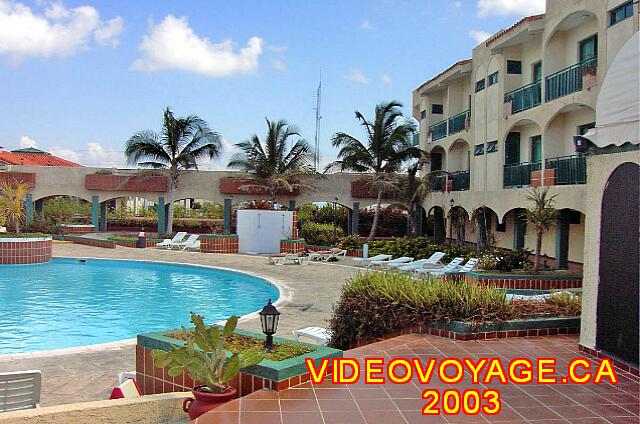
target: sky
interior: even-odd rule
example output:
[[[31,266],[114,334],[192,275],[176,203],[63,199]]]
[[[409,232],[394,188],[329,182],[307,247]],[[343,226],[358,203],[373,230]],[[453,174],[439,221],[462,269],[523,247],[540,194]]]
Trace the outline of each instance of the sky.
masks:
[[[331,134],[341,130],[363,140],[365,136],[353,115],[357,109],[370,118],[378,102],[400,100],[408,117],[411,112],[411,90],[459,60],[470,57],[473,47],[501,28],[508,27],[523,16],[544,12],[544,0],[355,0],[151,1],[26,1],[0,0],[0,146],[7,150],[23,147],[36,147],[82,164],[103,167],[125,166],[123,151],[126,140],[138,130],[161,130],[162,110],[169,105],[177,116],[198,115],[223,137],[223,153],[219,159],[203,164],[203,169],[223,169],[234,150],[233,144],[266,131],[265,118],[286,119],[312,144],[315,131],[315,91],[322,74],[322,96],[320,136],[321,162],[335,160],[336,151],[330,145]]]

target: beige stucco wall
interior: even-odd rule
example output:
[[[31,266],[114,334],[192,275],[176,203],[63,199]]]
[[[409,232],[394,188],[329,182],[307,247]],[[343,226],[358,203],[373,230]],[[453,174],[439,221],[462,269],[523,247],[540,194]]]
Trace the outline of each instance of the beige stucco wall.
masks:
[[[544,154],[546,158],[551,158],[575,154],[573,142],[573,136],[577,134],[577,130],[578,126],[595,122],[595,110],[587,106],[581,106],[581,109],[558,114],[549,122],[543,136],[543,144]]]
[[[596,337],[596,319],[599,274],[599,260],[602,196],[610,175],[621,163],[630,162],[640,164],[640,152],[636,151],[616,154],[593,156],[589,157],[588,162],[589,175],[585,193],[585,200],[589,207],[589,211],[586,218],[585,228],[584,255],[585,259],[583,271],[584,275],[583,282],[583,293],[581,323],[580,344],[595,349]]]
[[[154,424],[174,422],[188,422],[186,415],[182,409],[183,400],[191,395],[189,392],[172,393],[144,396],[140,398],[109,400],[54,406],[22,411],[0,413],[0,424],[111,424],[115,423],[122,424],[132,423],[139,424]]]

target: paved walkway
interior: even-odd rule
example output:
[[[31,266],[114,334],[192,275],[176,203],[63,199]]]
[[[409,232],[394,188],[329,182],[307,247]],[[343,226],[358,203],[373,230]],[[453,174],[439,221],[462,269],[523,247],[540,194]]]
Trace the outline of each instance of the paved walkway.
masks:
[[[295,265],[278,266],[268,265],[266,257],[242,255],[203,254],[190,252],[126,248],[106,249],[60,242],[55,242],[53,256],[133,259],[178,262],[225,267],[256,273],[288,287],[291,298],[279,308],[281,314],[278,336],[290,337],[293,329],[314,325],[324,326],[330,316],[332,305],[337,299],[342,286],[348,277],[358,271],[351,267],[323,264],[312,264],[304,267]],[[43,383],[41,404],[45,406],[106,399],[114,385],[117,373],[135,369],[135,352],[132,342],[122,345],[102,347],[95,349],[80,349],[74,353],[50,354],[44,355],[38,354],[18,359],[0,356],[0,371],[39,369],[43,372]],[[260,332],[259,320],[253,319],[240,323],[239,327]]]
[[[197,424],[407,424],[442,423],[478,423],[497,422],[517,424],[531,423],[544,424],[569,423],[592,424],[598,423],[617,424],[639,423],[639,387],[637,379],[628,378],[629,374],[618,374],[619,382],[616,386],[604,381],[602,384],[528,385],[472,385],[468,373],[459,385],[447,385],[434,378],[428,386],[423,385],[415,378],[407,384],[366,385],[361,380],[351,385],[332,385],[328,380],[317,386],[309,383],[279,392],[262,390],[222,406],[196,420]],[[569,361],[580,356],[577,347],[577,336],[557,336],[529,338],[513,338],[463,342],[432,336],[411,334],[368,345],[345,353],[345,357],[357,358],[361,363],[364,357],[390,358],[395,357],[418,358],[424,361],[434,357],[440,360],[447,357],[480,359],[499,357],[505,362],[518,358],[557,357],[558,375],[563,375]],[[422,391],[427,388],[439,390],[452,389],[465,390],[471,388],[482,390],[491,388],[500,390],[502,409],[498,415],[450,415],[422,416],[422,410],[427,402],[421,399]]]

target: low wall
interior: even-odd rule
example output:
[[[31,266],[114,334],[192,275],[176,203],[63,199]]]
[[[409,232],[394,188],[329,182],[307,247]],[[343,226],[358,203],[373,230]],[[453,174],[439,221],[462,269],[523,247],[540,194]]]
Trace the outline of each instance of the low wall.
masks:
[[[614,367],[621,371],[631,374],[637,381],[640,377],[640,369],[636,366],[632,364],[626,363],[619,360],[610,356],[605,352],[598,350],[590,348],[581,344],[578,344],[579,351],[586,355],[591,357],[600,359],[607,358],[611,360]]]
[[[220,234],[207,234],[199,237],[200,243],[200,253],[218,253],[233,254],[238,253],[238,236],[234,234],[224,235]]]
[[[104,248],[115,249],[117,244],[113,241],[101,239],[95,239],[86,237],[67,235],[60,238],[62,239],[60,240],[69,241],[75,244],[87,245],[88,246]]]
[[[318,367],[322,358],[343,357],[343,351],[323,346],[313,346],[315,350],[302,356],[279,361],[264,360],[259,364],[245,368],[228,384],[237,389],[240,396],[244,396],[260,389],[282,390],[305,383],[311,379],[303,358],[312,358]],[[186,390],[190,390],[201,382],[195,382],[185,373],[176,377],[169,376],[167,370],[155,367],[151,353],[153,349],[168,351],[173,345],[184,344],[182,341],[165,336],[164,333],[149,333],[138,335],[136,350],[136,379],[140,388],[144,394],[153,394]],[[237,334],[260,338],[264,338],[264,335],[237,329]],[[274,342],[279,343],[285,342],[292,343],[296,342],[275,337]]]
[[[543,275],[545,274],[533,275],[505,274],[492,274],[486,273],[470,272],[465,275],[465,281],[487,286],[491,286],[503,288],[516,289],[545,290],[560,289],[573,289],[582,287],[582,276],[562,275]]]
[[[31,238],[0,238],[0,264],[31,264],[42,263],[50,261],[52,256],[52,237],[35,237]]]
[[[109,239],[112,241],[118,246],[120,246],[132,248],[137,248],[137,242],[136,240],[114,239]],[[146,248],[155,247],[156,244],[161,242],[163,240],[157,239],[146,239],[144,247]]]
[[[305,239],[284,239],[280,241],[280,253],[290,253],[294,254],[301,253],[305,250],[306,244]]]
[[[95,226],[90,224],[62,224],[61,227],[65,234],[86,234],[95,232]]]
[[[192,393],[168,393],[129,399],[106,400],[54,406],[34,409],[0,413],[0,424],[101,424],[124,423],[151,424],[175,422],[181,422],[187,418],[182,409],[184,399],[190,397]]]

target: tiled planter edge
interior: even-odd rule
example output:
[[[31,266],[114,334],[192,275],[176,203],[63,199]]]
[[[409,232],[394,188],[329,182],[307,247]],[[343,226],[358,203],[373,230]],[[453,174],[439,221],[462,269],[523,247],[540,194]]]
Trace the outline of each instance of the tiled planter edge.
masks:
[[[13,238],[0,238],[0,264],[34,264],[47,262],[51,260],[52,254],[52,237]]]
[[[471,272],[465,275],[465,281],[475,283],[481,285],[490,285],[496,287],[515,289],[542,290],[582,288],[582,276],[560,275],[537,275],[533,274],[529,275],[523,274],[496,274]]]

